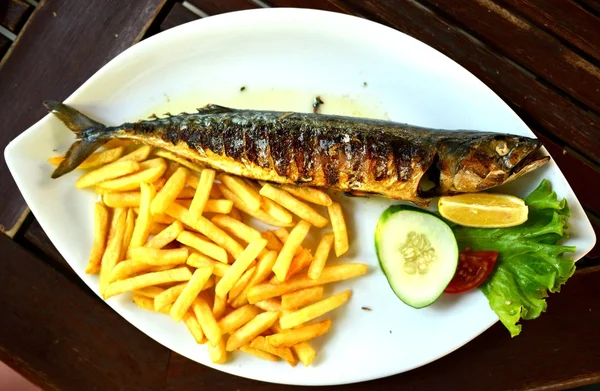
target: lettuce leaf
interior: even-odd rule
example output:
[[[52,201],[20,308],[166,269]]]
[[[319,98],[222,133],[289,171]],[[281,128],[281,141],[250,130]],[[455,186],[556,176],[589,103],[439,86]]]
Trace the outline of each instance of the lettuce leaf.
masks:
[[[568,220],[570,212],[566,199],[559,200],[549,181],[543,180],[539,186],[525,198],[529,211],[528,221],[522,225],[508,228],[486,229],[455,226],[453,228],[460,249],[469,248],[476,250],[490,250],[499,252],[497,263],[494,271],[480,287],[488,299],[490,305],[513,338],[521,332],[522,326],[518,324],[521,319],[528,320],[537,318],[546,310],[547,304],[545,298],[551,293],[559,292],[561,287],[575,271],[575,263],[565,254],[575,251],[575,247],[559,245],[558,242],[567,238]]]

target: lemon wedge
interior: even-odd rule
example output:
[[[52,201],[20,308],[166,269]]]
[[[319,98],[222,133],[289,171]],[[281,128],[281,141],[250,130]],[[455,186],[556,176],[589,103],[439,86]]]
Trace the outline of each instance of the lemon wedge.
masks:
[[[443,217],[450,221],[463,226],[481,228],[499,228],[517,226],[527,221],[528,215],[528,207],[522,199],[511,195],[486,193],[471,193],[441,197],[438,202],[438,210]]]

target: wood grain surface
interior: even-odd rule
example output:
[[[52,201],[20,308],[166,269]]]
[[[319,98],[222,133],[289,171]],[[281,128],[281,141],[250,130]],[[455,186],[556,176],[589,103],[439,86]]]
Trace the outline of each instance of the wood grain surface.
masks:
[[[0,25],[13,32],[18,32],[24,24],[34,7],[23,0],[5,0],[0,3]]]

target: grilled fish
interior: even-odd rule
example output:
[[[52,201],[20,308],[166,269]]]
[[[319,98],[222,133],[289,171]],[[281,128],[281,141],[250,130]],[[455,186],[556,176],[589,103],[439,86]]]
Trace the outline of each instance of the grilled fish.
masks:
[[[112,138],[131,139],[164,149],[195,162],[224,172],[258,180],[277,183],[303,185],[336,190],[360,196],[375,195],[427,205],[430,198],[443,195],[483,191],[501,185],[536,169],[548,161],[549,157],[535,155],[541,144],[537,139],[507,134],[459,130],[439,130],[386,121],[330,115],[288,112],[243,110],[213,105],[208,105],[191,114],[183,113],[179,115],[127,123],[117,126],[105,126],[89,118],[73,108],[59,102],[45,101],[45,106],[69,127],[78,138],[51,177],[57,178],[73,170],[92,153]]]

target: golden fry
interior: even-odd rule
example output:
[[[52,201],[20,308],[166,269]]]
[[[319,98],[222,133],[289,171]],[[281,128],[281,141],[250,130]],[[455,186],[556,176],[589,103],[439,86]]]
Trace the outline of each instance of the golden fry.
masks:
[[[293,258],[290,267],[286,276],[286,279],[288,279],[295,275],[310,265],[313,258],[309,250],[305,249],[301,249]]]
[[[324,268],[331,249],[333,245],[334,239],[334,233],[327,233],[322,236],[320,241],[315,252],[315,254],[310,265],[307,273],[308,277],[314,280],[319,278]]]
[[[110,163],[87,173],[80,177],[76,182],[75,186],[80,189],[92,186],[116,178],[122,177],[140,170],[140,165],[136,162],[129,161],[127,162],[116,162]]]
[[[165,224],[169,225],[177,221],[176,219],[166,214],[158,214],[152,216],[152,220],[154,223]]]
[[[224,298],[233,287],[238,280],[265,247],[267,242],[265,239],[260,238],[250,243],[236,259],[227,272],[217,284],[215,288],[215,294]]]
[[[229,216],[232,218],[241,222],[243,222],[243,219],[240,210],[234,207],[233,206],[230,212],[229,211]],[[215,189],[219,189],[216,187],[212,188]]]
[[[248,283],[256,269],[254,265],[253,267],[247,269],[242,275],[231,290],[228,295],[228,302],[231,303],[236,299],[243,290]]]
[[[225,299],[218,296],[214,296],[213,310],[213,314],[216,320],[218,320],[222,317],[225,312],[227,305]]]
[[[254,305],[259,308],[265,311],[274,312],[280,311],[282,310],[280,301],[274,298],[270,298],[265,300],[257,302]]]
[[[99,272],[100,268],[100,264],[106,247],[109,224],[109,210],[100,202],[95,203],[94,216],[94,239],[92,248],[85,272],[89,274],[94,274]]]
[[[190,271],[187,267],[182,267],[158,272],[153,272],[118,281],[113,282],[106,288],[105,299],[122,293],[147,287],[149,286],[181,281],[186,281],[190,279],[192,275]]]
[[[265,212],[275,219],[282,222],[291,224],[293,221],[293,215],[284,208],[269,198],[263,197],[262,200],[262,207]]]
[[[108,149],[101,151],[95,152],[83,161],[77,168],[80,169],[86,169],[95,168],[112,162],[118,159],[122,155],[124,151],[124,147],[118,147],[116,148]],[[64,156],[59,156],[48,159],[49,163],[57,166],[64,160]]]
[[[135,215],[133,209],[129,208],[126,215],[126,227],[121,248],[122,248],[120,259],[124,259],[126,257],[133,233],[134,228],[135,224]]]
[[[219,326],[223,334],[230,334],[238,329],[247,323],[259,314],[260,310],[256,306],[250,305],[246,305],[236,309],[225,316],[219,320]]]
[[[197,221],[199,216],[201,216],[204,211],[207,202],[209,198],[211,188],[212,188],[216,173],[213,169],[204,169],[201,173],[195,193],[190,206],[189,207],[189,213],[192,221]]]
[[[245,345],[247,345],[255,338],[267,330],[279,319],[279,312],[263,312],[254,317],[254,318],[231,334],[227,341],[226,346],[226,351],[234,351]]]
[[[187,186],[186,188],[185,186],[177,196],[177,199],[192,199],[194,196],[196,191],[195,188]],[[189,174],[188,177],[191,175],[193,175],[194,174]]]
[[[158,191],[151,204],[150,210],[153,215],[164,213],[170,204],[176,199],[178,195],[184,187],[188,171],[185,167],[179,167],[166,182],[162,189]]]
[[[290,194],[269,184],[265,184],[261,189],[259,193],[263,196],[271,199],[298,216],[302,219],[317,227],[321,228],[327,225],[328,221],[325,217],[321,216],[318,212],[303,202],[295,198]]]
[[[140,295],[136,294],[132,294],[132,298],[135,304],[140,308],[148,310],[154,312],[153,304],[153,300],[152,299],[145,296]]]
[[[225,338],[221,337],[216,345],[214,346],[210,344],[207,346],[210,358],[213,363],[222,364],[227,361],[227,353],[225,349],[225,344],[224,339]]]
[[[294,312],[282,315],[280,321],[280,326],[284,329],[289,329],[293,328],[318,317],[339,307],[348,301],[351,295],[351,291],[346,289],[345,291],[331,296],[327,298],[298,310]]]
[[[307,342],[302,342],[295,345],[291,348],[298,358],[306,367],[310,365],[313,361],[316,356],[316,352],[314,348]]]
[[[152,223],[150,230],[150,235],[151,235],[155,236],[159,234],[167,228],[168,228],[168,225],[154,222],[156,223]],[[151,242],[149,241],[148,241],[147,244]],[[155,247],[153,246],[147,246],[150,247]]]
[[[333,230],[334,238],[334,246],[335,252],[337,257],[339,257],[348,251],[349,247],[348,235],[346,226],[341,206],[338,202],[333,202],[328,208],[328,212],[330,217]]]
[[[125,260],[116,264],[116,266],[112,269],[110,274],[109,281],[110,282],[123,279],[128,277],[132,275],[144,271],[149,271],[153,266],[142,262],[130,260]]]
[[[137,247],[131,249],[130,255],[132,260],[141,262],[156,266],[169,265],[180,265],[185,264],[188,257],[189,256],[187,248],[180,248],[167,250],[144,247]]]
[[[227,264],[222,263],[206,256],[202,254],[196,253],[191,253],[188,258],[186,262],[189,265],[197,268],[209,266],[213,266],[213,272],[215,276],[222,277],[224,276],[231,266]]]
[[[174,161],[192,170],[199,172],[203,170],[203,167],[197,164],[185,159],[180,157],[173,153],[162,149],[157,149],[154,154],[163,158]]]
[[[151,239],[146,243],[145,247],[156,249],[160,249],[177,239],[177,237],[184,231],[182,224],[178,221],[176,221],[158,233]]]
[[[287,240],[289,236],[289,231],[288,233],[287,229],[282,227],[283,228],[278,228],[277,230],[273,231],[274,236],[276,236],[280,242],[283,249],[283,245]],[[299,245],[296,251],[296,255],[300,253],[303,249],[303,247]]]
[[[292,230],[288,238],[278,256],[273,268],[274,273],[280,281],[285,281],[289,269],[294,255],[309,231],[311,225],[308,221],[301,220]]]
[[[188,231],[183,231],[178,235],[177,240],[179,242],[195,249],[199,252],[204,254],[220,262],[224,263],[228,262],[227,252],[221,247],[207,240],[203,239],[198,235]]]
[[[313,280],[304,275],[298,275],[283,283],[275,284],[268,283],[254,286],[248,292],[248,299],[249,303],[253,304],[266,299],[283,295],[283,294],[310,287],[357,277],[366,274],[368,267],[366,264],[354,263],[348,263],[329,266],[325,267],[319,279]]]
[[[108,206],[113,208],[120,207],[139,207],[141,198],[141,193],[138,191],[131,192],[127,192],[107,193],[103,194],[102,201]]]
[[[132,161],[141,162],[147,159],[150,154],[152,150],[152,147],[148,145],[142,145],[126,155],[121,157],[118,161],[128,161],[128,160]]]
[[[279,251],[282,249],[283,245],[281,241],[279,239],[273,232],[274,231],[266,231],[262,233],[262,237],[268,240],[267,249],[269,250]]]
[[[278,361],[279,359],[278,357],[270,353],[263,351],[259,349],[253,348],[247,345],[239,348],[240,351],[250,354],[259,358],[264,359],[270,361]]]
[[[221,199],[209,199],[206,203],[203,212],[208,213],[218,213],[225,214],[229,213],[233,208],[233,202],[229,200]],[[192,200],[186,199],[182,199],[177,202],[187,208],[191,208]]]
[[[261,197],[258,192],[241,178],[236,176],[225,174],[219,174],[217,179],[243,201],[249,210],[254,211],[258,211],[261,207]]]
[[[151,287],[148,287],[133,291],[133,293],[139,295],[154,299],[156,296],[164,291],[164,289],[159,287],[153,286],[149,286]]]
[[[156,181],[152,182],[157,192],[160,191],[165,184],[166,183],[166,179],[164,176],[159,178]]]
[[[180,322],[190,307],[212,274],[213,268],[211,267],[203,267],[195,270],[191,278],[175,301],[170,311],[170,317],[176,322]]]
[[[187,282],[185,282],[180,284],[174,285],[162,291],[162,292],[155,296],[154,301],[154,307],[155,311],[158,311],[170,304],[174,303],[177,298],[185,288],[187,286]]]
[[[215,224],[221,228],[228,233],[242,240],[247,243],[251,242],[262,237],[261,233],[257,230],[225,214],[217,214],[210,220]]]
[[[150,227],[152,222],[150,211],[150,205],[155,195],[155,190],[153,184],[141,183],[141,195],[140,206],[128,252],[130,254],[131,249],[136,247],[143,246],[146,242],[149,236]]]
[[[266,338],[262,336],[259,336],[251,341],[250,346],[251,347],[268,352],[281,358],[288,362],[291,366],[295,366],[297,364],[297,360],[290,349],[286,347],[275,347],[267,342]]]
[[[140,187],[142,183],[151,183],[159,179],[164,173],[166,169],[166,164],[164,160],[159,158],[139,163],[140,171],[126,176],[100,183],[97,185],[101,189],[115,191],[125,191],[134,190]],[[138,164],[138,163],[130,161],[126,161],[124,162],[116,162],[110,164],[124,164],[128,163],[133,164]]]
[[[178,163],[174,161],[169,160],[167,163],[167,170],[166,170],[164,175],[163,178],[168,179],[170,178],[177,169],[181,167],[182,166]]]
[[[331,324],[331,320],[327,320],[289,330],[285,330],[279,333],[270,335],[265,338],[268,343],[276,347],[291,347],[299,343],[308,341],[324,334],[329,331]]]
[[[301,308],[322,298],[324,291],[324,287],[321,285],[313,287],[307,288],[292,292],[281,295],[281,308],[287,310],[291,310]]]
[[[108,286],[111,271],[121,259],[123,240],[126,228],[126,213],[124,208],[117,208],[114,213],[111,230],[113,231],[113,235],[109,237],[104,254],[103,254],[100,267],[100,279],[99,283],[100,287],[100,292],[103,296]]]
[[[242,291],[235,299],[231,305],[232,307],[237,308],[247,303],[247,294],[251,287],[261,283],[266,279],[271,272],[273,266],[276,260],[277,253],[274,251],[268,251],[265,257],[260,258],[257,265],[256,272],[252,274],[251,278]]]
[[[196,318],[195,314],[193,312],[189,312],[184,315],[183,320],[195,340],[199,344],[204,344],[206,341],[204,334],[201,327]]]
[[[192,304],[193,311],[195,314],[206,336],[211,344],[215,346],[219,343],[222,336],[221,331],[215,318],[210,307],[204,297],[203,298],[201,294]]]
[[[324,192],[320,190],[314,188],[301,186],[285,185],[277,186],[287,192],[299,198],[312,203],[324,206],[328,206],[332,204],[331,198]]]

